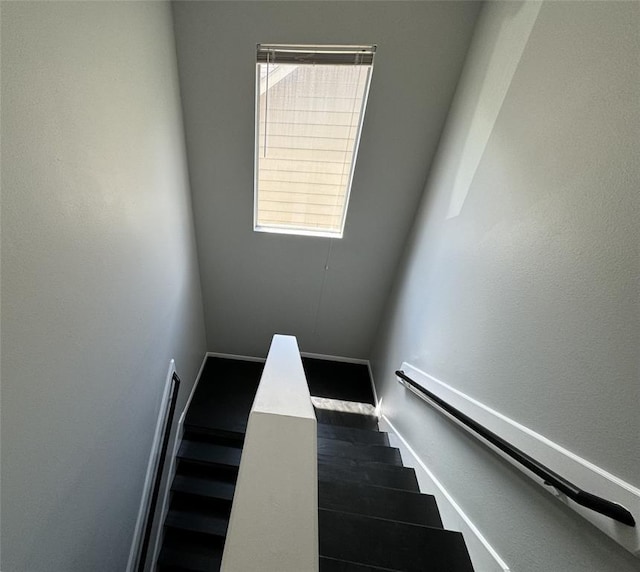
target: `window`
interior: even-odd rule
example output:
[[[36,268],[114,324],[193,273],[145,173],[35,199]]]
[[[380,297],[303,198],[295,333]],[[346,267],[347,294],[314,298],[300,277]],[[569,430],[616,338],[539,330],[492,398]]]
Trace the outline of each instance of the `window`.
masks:
[[[258,231],[333,237],[342,238],[358,146],[373,64],[375,46],[312,46],[258,45],[256,81],[256,135],[254,229]]]

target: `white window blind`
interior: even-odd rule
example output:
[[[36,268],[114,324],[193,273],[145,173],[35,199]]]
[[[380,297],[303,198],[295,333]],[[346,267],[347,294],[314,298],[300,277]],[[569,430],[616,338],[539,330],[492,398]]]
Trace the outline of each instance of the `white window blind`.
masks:
[[[259,45],[257,58],[256,137],[256,165],[255,230],[342,237],[351,184],[370,80],[375,48],[370,46],[287,46]]]

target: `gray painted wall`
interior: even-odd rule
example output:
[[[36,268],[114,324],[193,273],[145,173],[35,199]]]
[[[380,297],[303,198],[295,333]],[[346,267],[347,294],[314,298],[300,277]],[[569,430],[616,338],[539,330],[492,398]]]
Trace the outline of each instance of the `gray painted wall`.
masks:
[[[187,174],[171,14],[168,4],[144,2],[120,3],[2,3],[2,562],[2,572],[121,571],[125,569],[169,360],[173,357],[184,383],[177,406],[181,412],[206,348]]]
[[[367,358],[394,271],[423,188],[427,170],[436,147],[470,39],[480,4],[455,2],[180,2],[173,5],[185,123],[209,350],[264,356],[273,333],[295,334],[303,351]],[[378,51],[343,240],[335,240],[256,233],[252,230],[253,190],[255,47],[258,42],[295,43],[377,43]]]
[[[639,257],[640,231],[638,143],[640,139],[640,110],[638,106],[640,3],[544,3],[537,17],[520,3],[491,3],[483,10],[437,158],[374,353],[374,375],[384,411],[514,571],[615,572],[638,570],[638,560],[396,383],[392,372],[405,360],[633,484],[640,485],[640,374]],[[521,36],[532,28],[526,47]]]

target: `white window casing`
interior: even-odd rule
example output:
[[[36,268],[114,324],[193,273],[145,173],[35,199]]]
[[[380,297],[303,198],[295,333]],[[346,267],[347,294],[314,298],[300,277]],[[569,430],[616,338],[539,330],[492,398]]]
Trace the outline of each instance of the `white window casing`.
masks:
[[[300,46],[259,44],[257,49],[256,80],[256,117],[254,231],[342,238],[347,209],[372,71],[375,46]]]

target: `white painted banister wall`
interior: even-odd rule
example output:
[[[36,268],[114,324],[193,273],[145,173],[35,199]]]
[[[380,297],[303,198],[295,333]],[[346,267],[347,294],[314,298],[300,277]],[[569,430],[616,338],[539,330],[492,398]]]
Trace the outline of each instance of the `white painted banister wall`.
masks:
[[[317,435],[316,420],[296,339],[292,336],[274,335],[258,390],[250,414],[222,562],[222,572],[318,572]]]

